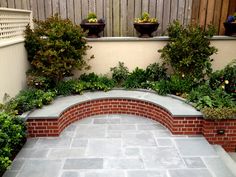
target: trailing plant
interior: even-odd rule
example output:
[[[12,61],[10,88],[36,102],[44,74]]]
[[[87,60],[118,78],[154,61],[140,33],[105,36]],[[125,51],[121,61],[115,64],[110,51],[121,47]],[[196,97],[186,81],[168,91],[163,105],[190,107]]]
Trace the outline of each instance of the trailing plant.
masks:
[[[212,60],[210,56],[218,51],[216,48],[210,45],[210,39],[213,35],[215,30],[211,25],[205,31],[198,25],[189,25],[186,27],[182,26],[178,21],[174,21],[167,29],[169,37],[169,41],[165,47],[159,51],[164,62],[172,67],[175,73],[181,76],[183,74],[190,77],[193,81],[197,81],[203,79],[212,72],[211,64]]]
[[[158,63],[155,63],[148,65],[145,72],[147,73],[145,74],[147,78],[148,81],[158,81],[162,79],[167,79],[168,77],[166,72],[167,70],[163,64],[161,65]]]
[[[135,68],[135,70],[129,74],[127,78],[124,83],[124,87],[127,88],[146,88],[148,83],[146,79],[147,79],[145,70],[139,68]]]
[[[127,78],[129,74],[129,70],[128,69],[124,64],[123,62],[119,62],[118,65],[119,66],[113,67],[109,70],[112,72],[112,79],[119,85],[117,86],[121,86]]]
[[[85,34],[79,26],[75,25],[70,21],[61,19],[61,17],[57,15],[49,18],[44,21],[35,21],[35,28],[30,30],[30,26],[27,26],[25,33],[25,46],[27,50],[28,54],[28,58],[32,66],[32,70],[40,76],[43,76],[53,80],[56,83],[63,79],[65,76],[72,75],[72,71],[75,69],[80,69],[83,67],[88,67],[84,55],[86,54],[86,50],[90,48],[87,44],[85,38]]]
[[[26,137],[26,126],[22,119],[18,118],[12,114],[11,114],[4,112],[0,112],[0,161],[0,174],[2,173],[11,165],[12,159],[21,148],[23,145],[25,141]]]
[[[50,104],[53,100],[55,96],[55,93],[50,91],[44,92],[43,90],[31,89],[25,89],[27,90],[22,90],[17,96],[13,98],[8,102],[4,105],[4,110],[6,110],[10,112],[14,112],[17,114],[21,114],[24,112],[29,111],[36,108],[40,108],[44,105]]]
[[[203,114],[205,119],[217,120],[228,119],[235,119],[236,117],[236,107],[231,108],[231,107],[214,108],[213,108],[205,107],[207,108],[203,108],[201,111]]]
[[[213,72],[210,77],[209,82],[212,89],[222,88],[223,89],[228,93],[235,94],[236,92],[236,60],[232,60],[234,61],[232,62],[224,68],[224,69]]]

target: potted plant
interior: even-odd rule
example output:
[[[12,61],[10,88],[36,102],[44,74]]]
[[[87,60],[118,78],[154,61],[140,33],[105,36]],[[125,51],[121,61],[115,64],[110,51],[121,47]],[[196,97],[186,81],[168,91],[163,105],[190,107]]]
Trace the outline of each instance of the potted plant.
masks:
[[[140,32],[140,36],[138,37],[145,38],[153,37],[152,34],[155,30],[156,31],[159,25],[159,24],[156,18],[150,18],[150,15],[146,12],[144,12],[140,18],[136,18],[134,21],[134,27],[139,34]]]
[[[235,11],[234,15],[228,16],[228,17],[226,21],[225,23],[224,21],[225,33],[227,35],[232,36],[236,36],[236,13]]]
[[[86,19],[84,19],[80,25],[83,29],[83,30],[88,31],[87,37],[90,38],[96,38],[100,37],[99,33],[101,33],[104,29],[105,25],[105,21],[103,19],[99,19],[98,21],[96,14],[94,13],[89,13]]]

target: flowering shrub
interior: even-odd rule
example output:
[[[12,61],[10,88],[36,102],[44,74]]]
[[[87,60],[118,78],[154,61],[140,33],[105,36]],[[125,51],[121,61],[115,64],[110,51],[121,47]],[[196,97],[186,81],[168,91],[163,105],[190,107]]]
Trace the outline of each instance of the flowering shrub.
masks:
[[[231,23],[236,23],[236,12],[232,15],[228,16],[228,17],[226,21],[226,22]]]
[[[149,14],[150,13],[144,12],[140,18],[137,18],[133,21],[136,23],[157,23],[158,22],[157,18],[151,18]]]

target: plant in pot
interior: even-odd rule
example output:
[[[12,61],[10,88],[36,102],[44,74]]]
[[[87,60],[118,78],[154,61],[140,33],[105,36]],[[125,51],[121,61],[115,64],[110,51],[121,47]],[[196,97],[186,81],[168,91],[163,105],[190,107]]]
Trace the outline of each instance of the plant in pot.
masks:
[[[88,31],[87,37],[90,38],[96,38],[100,37],[99,33],[100,33],[104,30],[105,26],[105,21],[103,19],[99,19],[98,21],[96,14],[94,13],[89,13],[86,19],[84,19],[80,25],[83,29],[84,31]]]
[[[224,21],[225,33],[227,35],[232,36],[236,36],[236,13],[235,11],[234,15],[227,16],[229,17],[227,19],[225,23]]]
[[[150,18],[150,17],[149,13],[145,12],[144,12],[140,18],[136,18],[134,22],[134,27],[138,33],[140,33],[139,37],[144,38],[154,37],[152,35],[152,34],[155,30],[156,31],[159,25],[158,20],[155,18]]]

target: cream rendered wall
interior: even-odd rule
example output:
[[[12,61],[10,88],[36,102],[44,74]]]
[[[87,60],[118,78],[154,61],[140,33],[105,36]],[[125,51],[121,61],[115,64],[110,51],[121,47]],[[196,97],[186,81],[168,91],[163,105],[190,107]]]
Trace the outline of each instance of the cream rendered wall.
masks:
[[[92,69],[86,72],[94,72],[98,74],[107,74],[110,72],[110,68],[116,66],[119,61],[124,62],[127,67],[132,70],[136,67],[144,68],[150,64],[156,62],[161,62],[160,55],[157,50],[161,49],[167,43],[168,37],[163,40],[144,40],[138,41],[133,38],[133,40],[126,40],[124,37],[124,40],[119,39],[117,40],[109,38],[109,40],[105,40],[104,38],[100,38],[102,39],[89,40],[88,44],[92,46],[92,49],[88,51],[88,56],[93,55],[96,57],[89,62]],[[218,54],[211,56],[214,60],[212,64],[214,70],[223,69],[232,59],[236,59],[236,37],[233,41],[231,37],[229,41],[224,39],[228,37],[223,37],[223,39],[217,39],[220,37],[215,37],[211,42],[211,44],[218,48]],[[77,77],[81,72],[76,72]]]
[[[21,89],[25,88],[26,84],[26,76],[25,74],[29,66],[28,62],[27,61],[27,55],[26,51],[24,47],[24,42],[22,39],[21,42],[7,45],[1,45],[0,48],[0,103],[4,101],[4,95],[7,94],[11,96],[12,97],[16,95]]]

